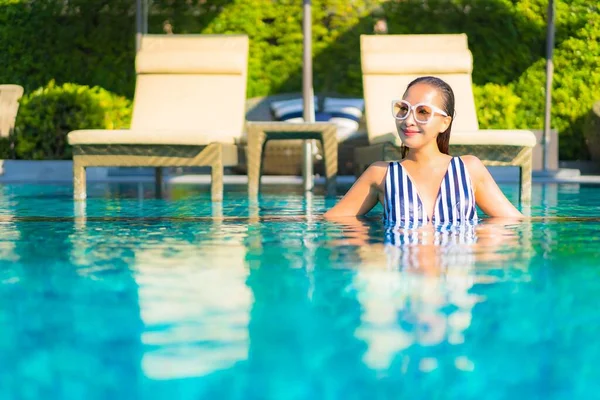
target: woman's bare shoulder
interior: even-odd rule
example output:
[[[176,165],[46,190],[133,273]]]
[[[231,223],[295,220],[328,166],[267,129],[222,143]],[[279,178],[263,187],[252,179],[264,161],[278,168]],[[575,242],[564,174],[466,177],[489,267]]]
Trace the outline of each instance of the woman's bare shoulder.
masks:
[[[371,164],[369,168],[373,168],[373,169],[386,171],[390,163],[391,162],[385,161],[376,161]]]
[[[360,176],[358,180],[362,182],[367,182],[370,184],[374,184],[378,186],[382,183],[386,175],[389,162],[382,161],[378,161],[371,164]]]
[[[466,166],[470,174],[474,176],[480,176],[481,174],[486,168],[482,161],[477,157],[473,155],[465,155],[460,157]]]
[[[378,182],[386,175],[388,166],[389,166],[389,162],[383,161],[378,161],[371,164],[367,169],[364,174],[371,179]]]

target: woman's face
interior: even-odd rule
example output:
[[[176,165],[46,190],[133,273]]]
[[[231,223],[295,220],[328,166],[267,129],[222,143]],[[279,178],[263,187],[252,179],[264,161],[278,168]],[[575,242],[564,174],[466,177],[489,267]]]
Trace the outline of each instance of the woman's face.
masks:
[[[396,119],[396,125],[398,133],[404,145],[410,148],[418,149],[436,140],[438,134],[445,131],[448,127],[451,121],[451,117],[440,114],[434,111],[430,116],[425,114],[423,110],[411,110],[406,119],[402,120]],[[403,99],[412,105],[422,103],[430,105],[443,110],[443,100],[437,89],[427,84],[419,83],[411,87],[406,93]],[[419,120],[424,120],[430,118],[427,123],[419,122],[415,117],[416,112]]]

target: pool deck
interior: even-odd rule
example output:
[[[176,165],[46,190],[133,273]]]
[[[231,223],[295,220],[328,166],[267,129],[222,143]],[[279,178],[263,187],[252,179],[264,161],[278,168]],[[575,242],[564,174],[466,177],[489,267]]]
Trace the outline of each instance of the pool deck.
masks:
[[[0,183],[59,183],[66,184],[72,182],[72,161],[46,161],[0,160]],[[153,168],[89,168],[87,175],[88,183],[136,183],[153,182]],[[546,173],[542,171],[533,171],[533,184],[600,184],[600,174],[581,173],[580,169],[570,168],[562,168],[557,170]],[[173,169],[164,169],[164,181],[169,184],[210,184],[210,178],[208,170],[180,171]],[[498,183],[516,183],[518,179],[518,167],[489,167],[491,174]],[[262,177],[262,184],[275,185],[302,185],[302,176],[278,176],[268,175]],[[243,185],[247,184],[247,175],[240,174],[225,173],[224,184]],[[338,176],[338,184],[346,186],[351,185],[355,180],[355,176]],[[315,176],[315,185],[324,185],[324,177]]]

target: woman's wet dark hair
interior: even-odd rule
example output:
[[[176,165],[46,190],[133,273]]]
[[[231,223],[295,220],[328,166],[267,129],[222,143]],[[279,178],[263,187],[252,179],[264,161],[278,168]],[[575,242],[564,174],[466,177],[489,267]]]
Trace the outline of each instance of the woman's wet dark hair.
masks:
[[[409,83],[404,94],[405,95],[411,87],[417,84],[426,84],[431,86],[438,90],[442,98],[443,103],[442,108],[448,115],[452,117],[452,121],[446,130],[438,135],[437,142],[439,150],[444,154],[449,154],[449,144],[451,129],[455,114],[455,97],[452,89],[446,82],[439,78],[432,76],[424,76],[416,79]],[[405,158],[408,153],[408,147],[403,146],[402,158]]]

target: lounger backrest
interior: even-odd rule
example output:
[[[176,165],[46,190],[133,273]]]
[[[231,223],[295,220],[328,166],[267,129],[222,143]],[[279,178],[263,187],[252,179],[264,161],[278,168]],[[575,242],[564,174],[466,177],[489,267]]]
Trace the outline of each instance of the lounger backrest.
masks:
[[[19,105],[19,100],[23,94],[23,87],[19,85],[9,84],[0,85],[0,137],[8,137],[14,128]]]
[[[247,35],[147,35],[142,38],[140,49],[136,57],[136,68],[137,78],[131,129],[168,129],[213,134],[217,133],[225,139],[240,138],[244,125],[249,41]]]
[[[473,131],[478,129],[478,125],[472,87],[472,55],[468,48],[467,36],[463,34],[436,34],[432,35],[361,35],[361,60],[367,129],[370,142],[375,143],[382,137],[389,137],[396,132],[395,123],[391,113],[391,99],[402,97],[408,84],[417,77],[427,75],[437,76],[447,82],[453,89],[456,100],[456,115],[453,125],[453,130],[464,130]]]

